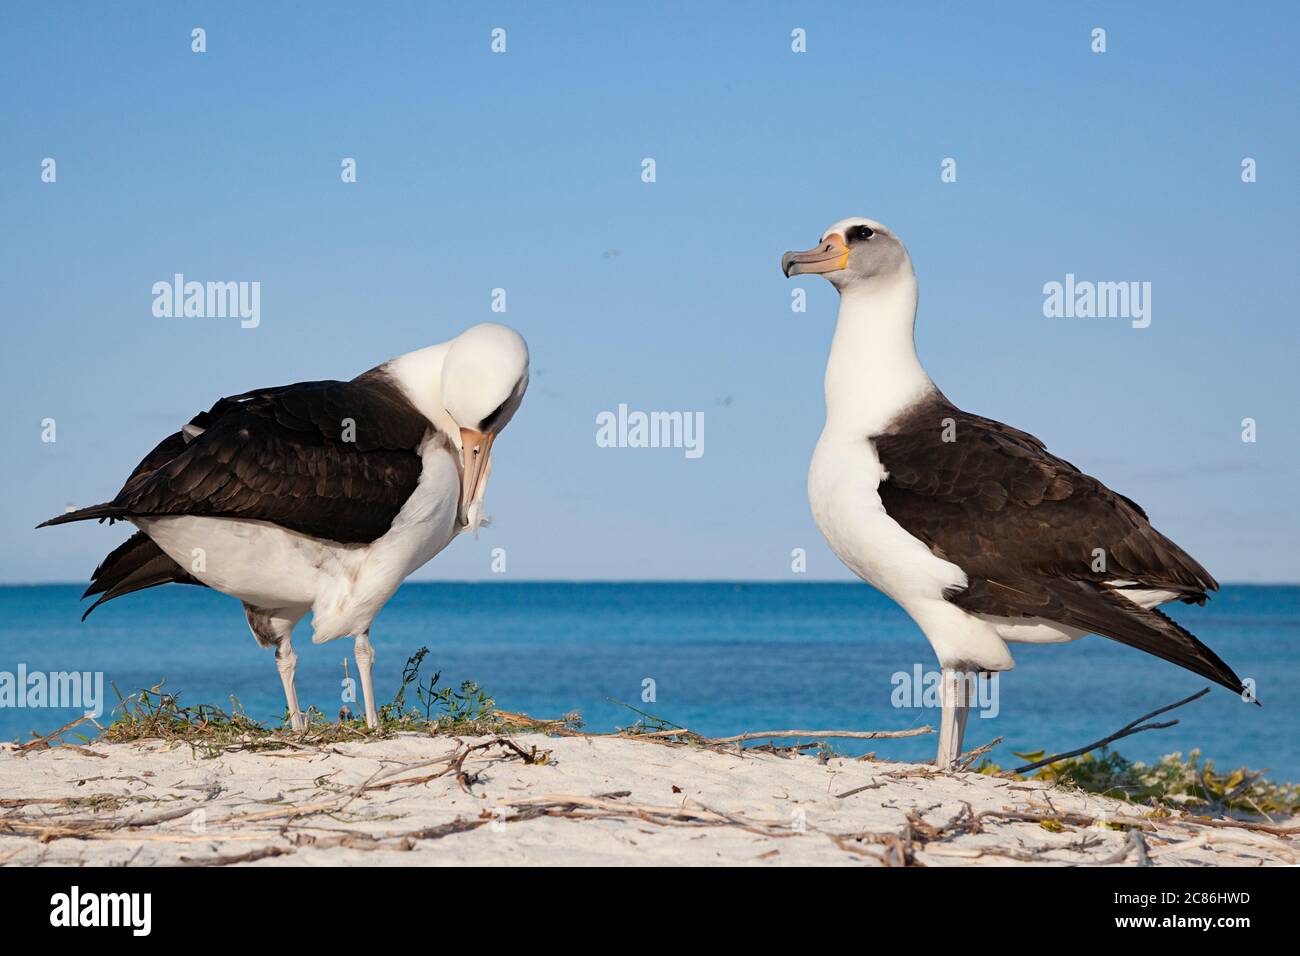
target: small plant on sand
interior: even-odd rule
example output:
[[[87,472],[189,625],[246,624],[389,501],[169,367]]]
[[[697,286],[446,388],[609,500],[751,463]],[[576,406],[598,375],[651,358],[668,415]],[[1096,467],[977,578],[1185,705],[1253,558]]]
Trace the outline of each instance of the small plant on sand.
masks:
[[[381,726],[391,722],[400,725],[397,729],[429,729],[434,732],[491,733],[496,731],[495,727],[478,731],[472,728],[492,720],[495,701],[473,681],[462,681],[458,691],[450,687],[438,687],[442,672],[436,672],[423,683],[419,676],[420,668],[428,652],[428,647],[421,647],[407,662],[403,670],[402,681],[392,701],[380,708],[379,715]],[[406,709],[406,693],[413,686],[420,708]]]
[[[1147,805],[1178,807],[1191,810],[1234,811],[1257,814],[1293,814],[1300,810],[1300,785],[1271,782],[1264,777],[1265,771],[1252,771],[1242,768],[1227,772],[1216,771],[1212,760],[1202,760],[1199,750],[1191,750],[1185,759],[1181,753],[1168,754],[1154,764],[1130,761],[1108,747],[1095,752],[1059,761],[1040,769],[1029,778]],[[1045,756],[1042,751],[1034,753],[1016,753],[1017,757],[1033,762]],[[1002,769],[986,761],[979,769],[981,773],[998,774]]]
[[[116,718],[100,735],[99,740],[116,743],[149,739],[189,743],[213,756],[223,748],[236,743],[243,743],[251,749],[256,749],[256,740],[270,736],[271,731],[247,715],[237,699],[232,696],[230,711],[207,703],[189,707],[181,705],[178,695],[163,690],[160,682],[126,697],[113,685],[119,701]]]
[[[369,729],[361,718],[331,720],[313,707],[306,712],[307,727],[301,733],[267,726],[250,717],[233,696],[229,710],[207,704],[183,706],[178,695],[163,690],[162,682],[126,697],[116,690],[119,700],[114,721],[100,732],[99,740],[112,743],[146,740],[159,740],[190,744],[197,753],[210,757],[233,750],[280,749],[291,744],[308,746],[387,737],[399,732],[472,736],[534,730],[574,729],[581,724],[576,713],[557,721],[540,721],[530,717],[496,710],[493,698],[473,681],[463,681],[458,688],[439,687],[440,671],[421,682],[420,669],[429,649],[421,648],[405,665],[400,686],[392,700],[378,708],[379,726]],[[407,696],[413,687],[418,706],[408,706]]]
[[[675,730],[685,737],[698,737],[684,728],[666,719],[642,710],[624,702],[607,696],[607,701],[625,708],[639,715],[637,720],[629,726],[620,728],[621,735],[634,737],[647,734],[662,735],[672,734]]]

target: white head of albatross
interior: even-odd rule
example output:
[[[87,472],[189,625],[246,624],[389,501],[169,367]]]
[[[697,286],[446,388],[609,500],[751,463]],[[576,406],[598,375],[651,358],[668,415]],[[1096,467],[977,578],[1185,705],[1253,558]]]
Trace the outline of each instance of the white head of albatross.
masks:
[[[806,251],[786,253],[781,263],[786,277],[802,274],[821,274],[842,291],[876,280],[886,280],[891,277],[912,274],[911,260],[903,244],[887,227],[876,221],[859,217],[850,217],[833,224],[823,234],[817,246]]]
[[[784,254],[781,267],[787,277],[808,274],[821,275],[835,286],[842,297],[839,318],[825,379],[828,421],[856,435],[881,430],[892,417],[934,388],[914,349],[914,326],[917,302],[917,282],[910,257],[900,238],[882,223],[862,217],[849,217],[830,226],[812,249]]]
[[[833,224],[811,250],[787,253],[781,261],[785,275],[820,274],[838,288],[841,301],[825,377],[826,421],[809,470],[808,491],[814,519],[834,553],[857,575],[899,603],[923,630],[942,666],[943,714],[936,763],[951,767],[959,758],[973,674],[1011,670],[1014,665],[1008,642],[1060,643],[1094,633],[1158,656],[1240,693],[1243,682],[1215,653],[1155,607],[1171,600],[1200,604],[1218,585],[1202,565],[1151,526],[1141,507],[1048,451],[1039,439],[1011,426],[963,411],[947,400],[922,369],[913,342],[918,289],[910,258],[898,237],[877,221],[854,217]]]
[[[458,523],[463,531],[476,532],[482,519],[482,505],[490,469],[491,448],[495,440],[519,408],[528,385],[529,353],[524,339],[512,329],[496,323],[482,323],[467,330],[449,341],[399,356],[378,368],[392,378],[421,413],[451,436],[461,454],[461,482]]]

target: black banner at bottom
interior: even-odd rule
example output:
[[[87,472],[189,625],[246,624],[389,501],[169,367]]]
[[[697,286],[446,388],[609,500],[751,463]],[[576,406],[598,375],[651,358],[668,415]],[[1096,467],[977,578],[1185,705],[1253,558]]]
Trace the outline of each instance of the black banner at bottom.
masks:
[[[251,925],[280,919],[297,944],[371,941],[384,926],[420,931],[425,919],[454,910],[479,914],[472,922],[481,932],[488,912],[517,917],[486,920],[492,933],[515,926],[524,933],[536,932],[540,918],[549,933],[567,926],[589,935],[594,905],[609,913],[629,905],[655,920],[657,933],[677,922],[699,929],[701,908],[725,907],[741,919],[727,922],[732,931],[754,921],[744,914],[762,899],[764,915],[824,913],[832,922],[863,907],[872,920],[905,929],[980,918],[1011,932],[1040,925],[1089,932],[1105,929],[1121,933],[1160,931],[1195,932],[1226,940],[1236,933],[1293,926],[1293,877],[1283,868],[1061,868],[987,867],[833,870],[815,875],[784,869],[730,870],[722,882],[711,870],[569,870],[559,880],[535,871],[466,872],[470,869],[240,867],[139,869],[0,868],[0,898],[7,928],[23,932],[146,938],[170,942],[247,942]]]

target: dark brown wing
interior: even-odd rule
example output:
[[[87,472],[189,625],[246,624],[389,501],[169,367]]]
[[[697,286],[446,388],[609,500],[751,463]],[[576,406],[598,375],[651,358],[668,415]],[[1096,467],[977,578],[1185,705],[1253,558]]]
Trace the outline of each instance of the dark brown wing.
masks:
[[[1214,653],[1160,612],[1139,607],[1118,593],[1125,588],[1165,590],[1190,603],[1200,603],[1219,585],[1200,564],[1151,526],[1140,506],[1048,452],[1038,438],[996,422],[963,412],[936,394],[890,424],[885,433],[871,438],[887,474],[878,491],[888,515],[937,554],[964,569],[969,586],[947,598],[970,612],[999,616],[1041,618],[1095,632],[1167,659],[1237,690],[1241,681]]]
[[[267,521],[295,531],[346,543],[367,543],[384,534],[417,485],[422,465],[418,450],[432,426],[381,373],[371,373],[353,382],[319,381],[251,392],[221,400],[151,451],[112,501],[58,517],[45,524],[88,519],[172,515],[227,517]]]

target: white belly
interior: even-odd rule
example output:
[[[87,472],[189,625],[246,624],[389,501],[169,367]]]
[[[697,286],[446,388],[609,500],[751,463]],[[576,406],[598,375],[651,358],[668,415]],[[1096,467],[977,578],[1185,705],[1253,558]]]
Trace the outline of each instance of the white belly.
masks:
[[[809,474],[809,497],[814,519],[835,555],[857,575],[906,607],[910,601],[940,599],[947,588],[966,585],[966,576],[959,567],[934,555],[925,544],[911,535],[886,513],[877,489],[885,473],[869,440],[839,440],[824,432],[815,450]]]
[[[329,542],[287,530],[266,522],[182,515],[134,519],[133,523],[152,538],[165,553],[205,584],[255,606],[270,609],[311,606],[319,590],[322,577],[337,574],[361,561],[367,546]]]
[[[371,621],[405,578],[443,549],[456,535],[460,477],[452,451],[439,443],[427,443],[422,449],[423,467],[417,487],[385,534],[369,544],[343,544],[291,531],[266,522],[190,516],[173,516],[135,519],[133,523],[152,538],[165,553],[206,585],[263,609],[312,608],[315,643],[368,631]]]
[[[877,490],[885,474],[871,443],[863,436],[840,437],[824,430],[815,451],[809,473],[809,497],[814,519],[835,555],[858,576],[896,601],[917,621],[943,665],[985,670],[1006,670],[1015,665],[1004,640],[993,624],[967,613],[943,598],[946,590],[966,587],[966,576],[959,566],[934,555],[924,543],[910,534],[886,513]]]

